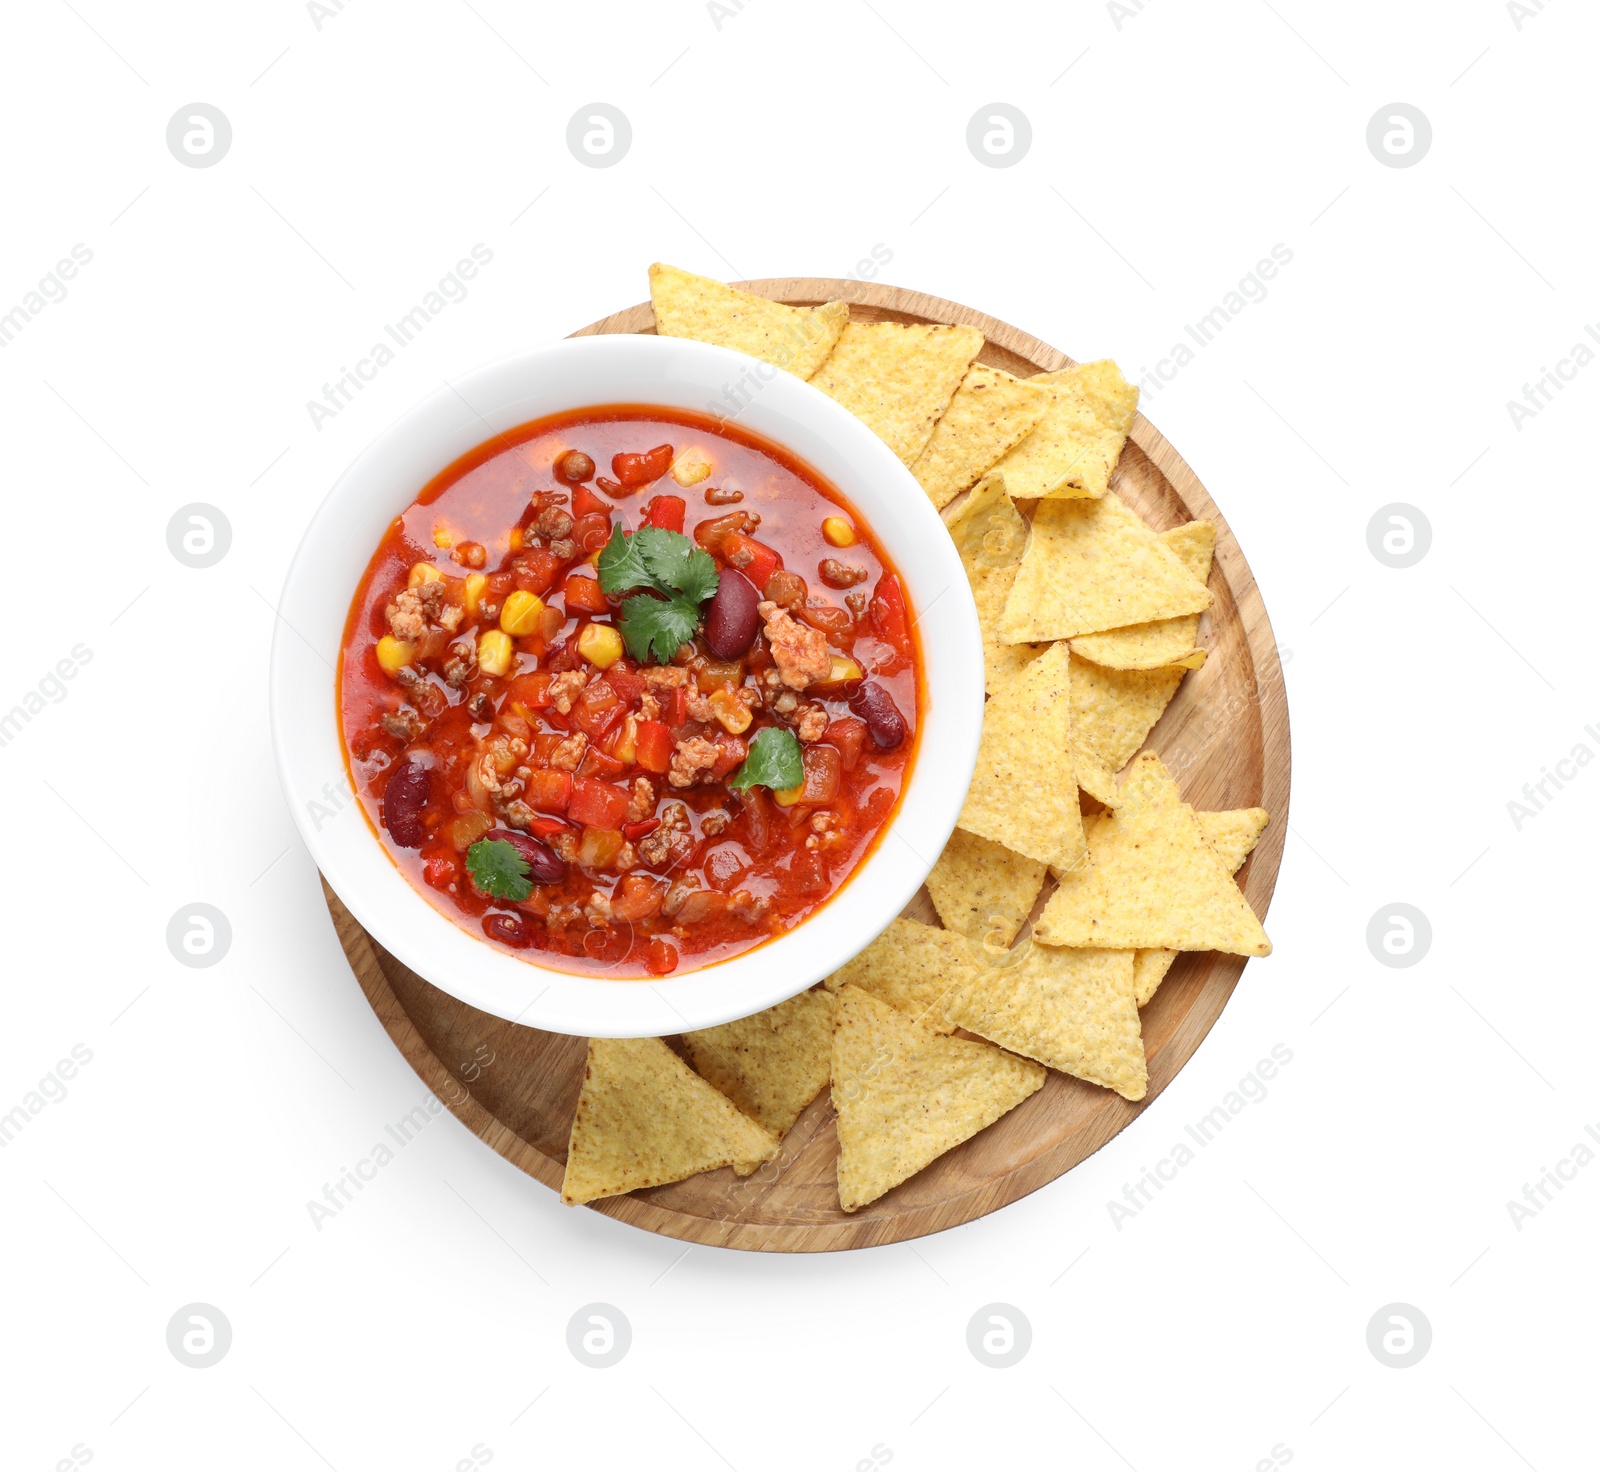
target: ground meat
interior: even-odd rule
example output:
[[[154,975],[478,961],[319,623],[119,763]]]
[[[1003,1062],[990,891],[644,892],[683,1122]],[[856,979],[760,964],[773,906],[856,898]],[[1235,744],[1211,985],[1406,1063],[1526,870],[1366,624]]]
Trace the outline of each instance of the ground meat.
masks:
[[[379,723],[388,734],[399,740],[408,742],[416,739],[426,728],[426,724],[414,709],[408,706],[402,706],[398,712],[384,712],[379,717]]]
[[[476,648],[470,641],[463,640],[450,646],[443,668],[446,681],[453,688],[462,688],[477,667]]]
[[[494,713],[494,706],[489,696],[484,692],[480,691],[472,695],[467,702],[469,710],[477,719],[487,721]]]
[[[812,683],[826,678],[832,666],[825,636],[821,632],[798,623],[782,608],[770,601],[763,601],[757,607],[764,624],[764,632],[774,661],[783,683],[794,690],[802,690]]]
[[[703,815],[701,822],[701,832],[706,837],[716,837],[725,831],[731,820],[730,815],[723,809],[713,809]]]
[[[822,706],[808,703],[799,707],[794,716],[795,731],[801,742],[810,743],[821,740],[826,731],[829,721],[828,713]]]
[[[528,527],[528,534],[535,537],[550,539],[566,538],[571,531],[573,526],[573,517],[562,507],[551,506],[541,510]]]
[[[685,862],[694,850],[695,842],[691,831],[688,810],[683,802],[670,802],[662,810],[660,827],[640,840],[638,847],[639,856],[650,867],[660,869],[674,867]]]
[[[764,895],[758,898],[753,897],[748,890],[736,890],[730,898],[729,907],[730,914],[735,918],[748,924],[764,922],[774,904],[771,895]]]
[[[868,595],[863,592],[847,593],[844,600],[847,608],[858,623],[864,615],[868,604]]]
[[[396,639],[411,643],[419,642],[427,631],[427,619],[418,590],[408,588],[397,595],[396,599],[387,606],[385,613],[391,632]]]
[[[686,875],[673,883],[663,901],[662,913],[670,918],[681,911],[691,892],[699,888],[699,878],[695,875]]]
[[[641,720],[657,720],[661,713],[660,701],[648,689],[639,695],[639,712]]]
[[[632,842],[625,841],[609,866],[615,872],[621,874],[633,869],[639,862],[638,854]]]
[[[475,759],[474,768],[476,779],[491,796],[508,799],[520,793],[523,785],[510,776],[529,750],[525,740],[500,734],[491,738]]]
[[[505,820],[509,826],[522,830],[529,830],[538,814],[522,799],[518,798],[506,804],[504,811]]]
[[[612,912],[610,896],[596,889],[591,894],[584,908],[584,916],[590,925],[599,925],[609,922],[612,918]]]
[[[576,542],[569,538],[559,538],[550,542],[550,552],[564,560],[569,561],[576,557],[578,553],[578,548]]]
[[[560,830],[550,835],[547,841],[548,845],[561,859],[570,864],[576,864],[578,852],[578,835],[568,830]],[[555,920],[556,912],[553,908],[550,919]]]
[[[687,696],[687,709],[689,717],[693,720],[708,724],[716,720],[716,714],[708,696],[693,688],[689,688]]]
[[[668,780],[673,787],[684,788],[692,786],[699,780],[701,772],[709,772],[714,766],[720,754],[718,746],[712,741],[702,736],[696,736],[677,741],[669,766]]]
[[[549,759],[550,768],[572,772],[576,770],[584,755],[588,744],[588,736],[580,731],[563,739],[553,750]]]
[[[626,814],[626,820],[630,822],[641,822],[650,818],[654,811],[657,798],[655,788],[648,778],[640,776],[634,779],[632,792]]]
[[[588,677],[580,670],[568,670],[556,675],[552,682],[549,692],[552,704],[560,714],[565,715],[570,713],[574,699],[584,690]]]
[[[688,672],[684,668],[669,665],[647,667],[640,672],[648,689],[674,688],[686,685],[688,681]]]

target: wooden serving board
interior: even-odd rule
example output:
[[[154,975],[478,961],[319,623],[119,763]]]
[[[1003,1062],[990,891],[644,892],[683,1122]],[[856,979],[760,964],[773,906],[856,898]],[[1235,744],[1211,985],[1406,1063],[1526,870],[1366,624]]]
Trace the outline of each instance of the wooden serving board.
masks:
[[[687,1242],[765,1251],[828,1251],[907,1240],[964,1223],[1016,1200],[1071,1169],[1148,1108],[1196,1049],[1223,1009],[1244,967],[1244,959],[1210,952],[1180,956],[1142,1016],[1149,1071],[1148,1095],[1140,1105],[1052,1070],[1043,1088],[1003,1118],[873,1204],[849,1216],[837,1206],[835,1118],[825,1090],[786,1136],[780,1160],[743,1180],[726,1168],[671,1185],[593,1203],[592,1209]],[[1158,531],[1201,517],[1217,523],[1212,608],[1202,621],[1201,643],[1211,651],[1203,668],[1188,675],[1146,744],[1164,756],[1188,801],[1202,810],[1266,806],[1272,820],[1239,878],[1257,915],[1266,915],[1284,849],[1290,782],[1290,744],[1286,697],[1272,629],[1249,567],[1219,511],[1193,472],[1160,434],[1140,415],[1111,484]],[[438,991],[378,946],[325,886],[326,899],[347,958],[379,1019],[425,1085],[492,1148],[552,1190],[558,1190],[585,1057],[585,1040],[512,1025]],[[799,306],[845,298],[855,320],[975,324],[988,339],[980,361],[1022,376],[1069,366],[1072,359],[1028,334],[964,306],[899,288],[837,279],[804,278],[739,283],[751,291]],[[574,334],[653,332],[652,308],[644,302]],[[924,889],[905,913],[938,923]]]

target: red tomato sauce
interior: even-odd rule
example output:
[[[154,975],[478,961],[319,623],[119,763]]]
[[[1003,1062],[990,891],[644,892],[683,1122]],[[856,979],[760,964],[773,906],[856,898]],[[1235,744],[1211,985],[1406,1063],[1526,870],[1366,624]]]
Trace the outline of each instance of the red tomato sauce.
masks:
[[[619,404],[546,418],[496,437],[440,473],[386,532],[358,587],[347,622],[337,678],[342,737],[352,785],[380,842],[417,890],[462,927],[554,969],[624,978],[659,976],[728,959],[798,925],[838,891],[873,848],[899,801],[914,761],[923,701],[920,649],[900,578],[869,528],[833,487],[780,448],[735,427],[685,411]],[[666,658],[627,646],[622,594],[602,591],[596,563],[616,528],[630,536],[646,526],[684,534],[715,563],[717,595],[703,605],[697,633]],[[798,752],[803,780],[792,788],[730,787],[764,728],[780,728],[762,742]],[[754,638],[733,658],[712,651],[742,637],[716,609],[761,599]],[[524,872],[508,893],[468,863],[468,853],[506,858]],[[707,463],[707,477],[683,486],[669,467]]]

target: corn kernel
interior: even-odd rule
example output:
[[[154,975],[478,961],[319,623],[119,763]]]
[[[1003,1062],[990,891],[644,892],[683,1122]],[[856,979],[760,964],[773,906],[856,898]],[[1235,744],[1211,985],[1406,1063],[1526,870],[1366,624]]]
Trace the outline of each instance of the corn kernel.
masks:
[[[804,790],[804,782],[792,788],[774,791],[772,795],[776,803],[782,807],[788,807],[794,805],[800,798]]]
[[[481,671],[492,676],[504,676],[511,667],[514,649],[510,636],[501,630],[496,629],[483,632],[478,641],[478,664]]]
[[[863,672],[858,663],[851,658],[835,653],[830,653],[830,669],[825,684],[836,684],[851,680],[863,679]]]
[[[636,714],[630,713],[625,717],[621,733],[611,753],[614,759],[626,765],[631,765],[636,761],[637,745],[637,732],[639,719]]]
[[[409,572],[407,582],[408,588],[414,589],[426,583],[443,581],[443,574],[429,563],[419,562],[412,566]]]
[[[392,675],[410,664],[415,656],[415,648],[410,642],[401,640],[389,635],[384,635],[378,640],[376,648],[376,658],[381,669]]]
[[[529,635],[541,629],[544,604],[536,595],[520,590],[510,592],[503,604],[500,619],[500,626],[508,634],[518,637]]]
[[[435,528],[432,539],[436,547],[442,549],[450,549],[454,543],[453,535],[448,528],[441,525]]]
[[[524,535],[521,528],[512,528],[508,536],[508,545],[510,550],[514,552],[522,549],[524,545]]]
[[[717,719],[726,731],[734,735],[742,734],[752,723],[752,712],[728,687],[719,687],[710,695],[709,702]]]
[[[471,573],[464,580],[463,595],[468,617],[475,620],[478,615],[479,604],[487,585],[487,576],[481,573]]]
[[[821,528],[824,539],[832,546],[841,548],[852,545],[858,540],[855,531],[847,519],[831,515],[823,520]]]
[[[671,473],[675,481],[681,486],[686,488],[708,478],[711,473],[712,466],[701,458],[694,452],[686,452],[672,463]]]
[[[591,623],[586,625],[578,636],[578,649],[581,655],[597,668],[606,669],[623,655],[623,639],[614,626]]]

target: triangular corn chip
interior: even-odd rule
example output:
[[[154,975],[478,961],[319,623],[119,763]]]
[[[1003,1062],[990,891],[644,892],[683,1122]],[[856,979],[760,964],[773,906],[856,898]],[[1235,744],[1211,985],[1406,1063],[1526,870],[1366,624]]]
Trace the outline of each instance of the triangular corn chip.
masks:
[[[975,363],[969,369],[911,470],[938,509],[969,487],[1037,424],[1050,405],[1049,391],[1034,383],[1018,379],[1003,371]]]
[[[1077,740],[1073,741],[1072,752],[1074,774],[1080,788],[1106,807],[1114,807],[1119,801],[1114,771],[1106,761]]]
[[[1070,662],[1072,717],[1075,748],[1097,755],[1112,772],[1119,771],[1142,745],[1177,690],[1186,671],[1182,666],[1148,670],[1113,670],[1073,657]],[[1109,806],[1116,806],[1121,797],[1105,798],[1085,787]]]
[[[1070,865],[1083,854],[1084,840],[1071,754],[1071,702],[1069,696],[1068,651],[1064,643],[1053,646],[1004,684],[986,705],[975,772],[957,826],[1043,863]]]
[[[1048,1066],[1115,1091],[1131,1101],[1145,1097],[1147,1081],[1146,1062],[1133,982],[1134,963],[1132,952],[1033,946],[1015,967],[985,973],[961,991],[947,1009],[950,1018],[966,1030]]]
[[[982,331],[972,327],[879,322],[847,324],[832,353],[812,377],[812,382],[867,424],[908,467],[918,458],[984,341]]]
[[[671,1182],[726,1165],[751,1167],[778,1154],[778,1140],[745,1115],[711,1085],[691,1071],[659,1038],[590,1039],[584,1079],[570,1135],[561,1200],[569,1205]]]
[[[1043,863],[1008,850],[1000,844],[956,828],[925,882],[944,927],[982,945],[998,948],[1008,947],[1030,912],[1042,886],[1046,868]]]
[[[1047,500],[1036,507],[1028,544],[1001,619],[1001,636],[1007,643],[1060,639],[1201,612],[1211,604],[1211,595],[1147,525],[1113,493],[1096,500]]]
[[[1191,614],[1073,638],[1070,642],[1073,654],[1103,666],[1121,669],[1150,669],[1165,666],[1199,667],[1205,660],[1205,651],[1196,647],[1201,616]],[[1160,534],[1159,539],[1203,585],[1208,581],[1215,541],[1215,525],[1205,521],[1195,521]]]
[[[1002,476],[987,476],[957,508],[946,514],[947,524],[968,576],[978,614],[985,665],[986,690],[991,694],[1041,651],[1034,645],[1002,643],[999,638],[999,623],[1027,541],[1027,524],[1005,492]]]
[[[1269,818],[1267,810],[1258,808],[1213,812],[1197,811],[1196,816],[1207,841],[1216,851],[1230,874],[1236,873],[1255,846]],[[1134,953],[1134,981],[1136,1002],[1141,1009],[1150,1001],[1179,953],[1168,950],[1141,950]]]
[[[1103,360],[1036,376],[1024,381],[1050,389],[1051,405],[1043,419],[996,467],[1006,477],[1009,494],[1019,498],[1104,496],[1132,425],[1138,402],[1138,389],[1126,383],[1114,362]]]
[[[856,985],[939,1033],[953,1030],[943,1012],[943,1001],[979,962],[973,943],[957,932],[897,918],[871,945],[824,980],[825,987],[834,992],[847,985]]]
[[[1122,787],[1120,805],[1095,824],[1088,862],[1064,874],[1034,928],[1034,940],[1049,945],[1119,949],[1214,950],[1250,956],[1270,954],[1270,942],[1218,855],[1205,838],[1194,810],[1181,800],[1175,783],[1154,753],[1142,753]]]
[[[803,379],[810,378],[834,348],[849,318],[849,305],[841,300],[804,308],[788,306],[658,262],[648,269],[658,335],[691,338],[737,350],[789,371]]]
[[[696,1071],[756,1122],[780,1138],[828,1083],[835,998],[828,991],[810,990],[752,1016],[709,1029],[684,1034],[684,1041]]]
[[[1042,1087],[1046,1070],[985,1043],[939,1036],[857,987],[845,987],[840,994],[832,1064],[832,1100],[837,1113],[839,1198],[842,1210],[852,1212],[874,1201],[950,1149],[972,1137]]]

